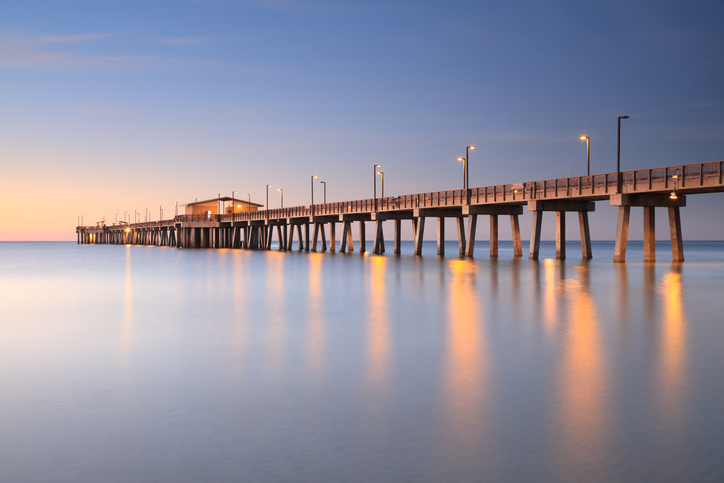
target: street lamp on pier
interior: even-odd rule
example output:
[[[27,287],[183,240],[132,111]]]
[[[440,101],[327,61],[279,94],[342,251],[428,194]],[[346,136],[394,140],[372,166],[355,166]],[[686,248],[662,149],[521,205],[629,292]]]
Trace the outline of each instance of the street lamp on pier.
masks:
[[[266,212],[266,217],[268,218],[269,203],[268,198],[268,188],[273,186],[271,184],[267,184],[269,185],[266,185],[266,208],[265,206]]]
[[[236,191],[232,191],[232,221],[234,221],[235,209],[235,194],[238,192]]]
[[[125,210],[123,219],[124,223],[126,222],[126,218],[128,214],[127,210],[126,212]]]
[[[461,157],[458,157],[458,161],[463,163],[463,184],[462,189],[465,190],[466,186],[465,175],[466,177],[466,162],[465,158]]]
[[[280,206],[283,210],[283,189],[279,188],[278,189],[279,193],[280,191]]]
[[[471,145],[466,147],[465,168],[465,183],[466,195],[466,199],[469,205],[469,151],[475,149],[475,145]]]
[[[115,216],[115,223],[116,225],[118,224],[117,215],[120,213],[116,213]]]
[[[314,197],[313,192],[314,194],[313,187],[313,180],[319,177],[316,175],[312,175],[311,178],[310,182],[311,184],[311,215],[314,215]]]
[[[376,179],[377,173],[377,168],[381,167],[381,164],[375,164],[373,168],[373,187],[374,209],[375,213],[377,210],[377,199],[376,195],[377,177]]]
[[[383,200],[385,196],[384,193],[384,172],[380,171],[378,171],[377,174],[381,175],[381,197]]]
[[[248,193],[245,195],[248,197],[248,201],[247,212],[250,212],[251,210],[250,203],[251,205],[250,198],[250,194]]]
[[[164,206],[160,205],[160,216],[159,221],[160,223],[163,219],[163,207]]]
[[[621,193],[622,183],[620,168],[620,144],[621,122],[622,119],[629,119],[629,116],[618,116],[618,125],[617,148],[617,193]]]
[[[582,135],[580,138],[582,140],[586,140],[587,150],[587,176],[590,176],[590,140],[589,136]]]
[[[324,186],[324,196],[323,201],[325,205],[326,203],[326,181],[320,181]]]

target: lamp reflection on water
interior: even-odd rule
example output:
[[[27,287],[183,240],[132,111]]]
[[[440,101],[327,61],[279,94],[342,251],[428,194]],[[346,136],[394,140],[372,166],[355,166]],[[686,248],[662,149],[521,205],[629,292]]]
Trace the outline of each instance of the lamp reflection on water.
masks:
[[[445,430],[447,443],[453,453],[451,461],[468,458],[471,452],[480,451],[485,437],[485,432],[481,425],[485,426],[490,418],[489,390],[484,387],[488,381],[489,369],[483,331],[484,318],[476,288],[477,265],[471,260],[454,260],[449,262],[449,280],[447,294],[447,338],[443,385],[443,392],[445,399]],[[484,414],[486,421],[480,419]]]
[[[365,258],[370,265],[369,308],[369,316],[367,326],[367,347],[368,373],[371,383],[381,389],[387,384],[390,374],[390,336],[388,314],[386,286],[385,288],[387,258],[379,256],[373,256]]]
[[[274,310],[268,311],[268,337],[267,346],[268,360],[267,369],[273,378],[281,378],[285,366],[286,346],[286,327],[285,323],[287,319],[284,292],[284,264],[286,255],[282,252],[269,251],[265,255],[266,266],[265,271],[267,277],[266,284],[266,302],[268,307],[274,307]]]
[[[124,298],[124,311],[123,320],[121,328],[120,345],[120,353],[124,363],[127,363],[130,357],[130,353],[133,337],[133,306],[132,279],[131,275],[132,271],[131,256],[132,245],[125,245],[126,254],[125,269]]]
[[[663,313],[661,319],[659,350],[658,379],[658,396],[656,401],[662,414],[662,419],[670,423],[675,423],[683,418],[684,398],[688,392],[686,386],[687,353],[686,320],[684,309],[682,289],[682,276],[680,272],[680,266],[674,265],[671,271],[664,276],[660,283],[660,294],[663,299]]]
[[[560,280],[561,288],[567,302],[565,325],[561,334],[562,356],[557,382],[559,402],[557,406],[556,425],[559,441],[559,456],[568,471],[582,471],[588,468],[600,467],[602,457],[609,454],[609,434],[612,417],[610,405],[611,389],[611,374],[606,360],[601,334],[602,329],[595,303],[590,293],[587,280],[590,267],[583,264],[576,267],[578,271],[574,277]],[[567,479],[577,480],[586,478],[584,474],[570,474]]]
[[[322,266],[324,254],[311,253],[308,259],[309,263],[309,277],[308,285],[309,289],[308,300],[308,306],[307,351],[307,361],[310,373],[316,376],[320,376],[324,363],[324,349],[326,337],[325,330],[324,307],[324,293],[322,289]]]

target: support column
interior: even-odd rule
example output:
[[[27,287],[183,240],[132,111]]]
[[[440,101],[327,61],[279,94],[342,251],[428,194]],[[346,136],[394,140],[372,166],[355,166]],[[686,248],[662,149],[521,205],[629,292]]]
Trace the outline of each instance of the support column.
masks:
[[[364,220],[359,222],[360,238],[360,253],[365,253],[366,249],[365,228],[365,224]]]
[[[498,228],[498,215],[490,215],[490,257],[494,258],[498,258],[498,243],[499,239]]]
[[[682,235],[680,213],[680,207],[668,207],[670,229],[672,252],[672,262],[684,262],[683,240]]]
[[[565,245],[566,241],[565,230],[566,232],[565,217],[565,211],[556,211],[556,259],[563,260],[566,258],[566,249]]]
[[[282,232],[282,225],[277,225],[278,248],[279,252],[285,250],[284,237],[283,233]]]
[[[539,254],[541,231],[542,219],[543,211],[537,210],[532,212],[533,216],[529,254],[529,259],[539,260]]]
[[[468,228],[467,251],[466,255],[469,257],[474,257],[474,250],[476,234],[477,220],[477,214],[468,214]]]
[[[414,254],[418,256],[422,256],[422,248],[424,231],[425,217],[419,216],[415,225],[415,243]]]
[[[514,250],[514,257],[522,257],[522,247],[518,215],[510,215],[511,226],[513,246]]]
[[[444,248],[445,240],[445,221],[444,217],[437,217],[437,256],[444,256],[445,252],[445,246]]]
[[[621,205],[619,208],[615,245],[614,258],[613,262],[625,262],[629,220],[630,214],[630,206],[626,205]]]
[[[394,248],[393,250],[395,254],[401,254],[401,225],[402,220],[398,219],[394,219]]]
[[[321,249],[323,253],[327,250],[327,246],[325,230],[325,224],[320,222],[319,227],[320,225],[321,245]]]
[[[318,237],[319,233],[320,225],[319,223],[314,223],[314,227],[313,238],[311,248],[312,253],[317,251]]]
[[[331,221],[330,226],[330,251],[335,253],[336,249],[336,223]]]
[[[295,225],[290,225],[289,236],[287,242],[287,248],[290,252],[293,248],[293,244],[295,229]]]
[[[459,250],[459,256],[465,256],[466,252],[466,242],[464,221],[464,217],[456,217],[457,232],[458,236]]]
[[[580,235],[582,247],[582,258],[590,260],[592,257],[591,241],[588,217],[588,212],[584,211],[578,211]]]
[[[303,251],[304,249],[304,245],[302,229],[302,225],[297,225],[297,231],[298,247],[298,251]]]
[[[656,262],[655,245],[655,208],[652,206],[643,206],[643,219],[644,225],[643,229],[644,233],[644,262]]]
[[[383,227],[382,225],[383,221],[378,219],[376,222],[376,231],[374,240],[373,253],[378,255],[383,253],[384,251],[382,240],[383,238]]]
[[[305,251],[309,252],[311,247],[310,242],[310,225],[308,222],[304,224],[304,231],[305,239],[304,237],[305,243],[305,248],[304,246]],[[316,246],[315,249],[316,251]]]

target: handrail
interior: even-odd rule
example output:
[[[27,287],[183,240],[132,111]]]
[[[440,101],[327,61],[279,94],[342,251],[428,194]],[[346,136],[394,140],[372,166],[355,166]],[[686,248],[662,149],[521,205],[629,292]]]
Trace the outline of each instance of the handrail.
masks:
[[[615,193],[617,186],[616,172],[471,188],[468,193],[471,204],[524,204],[530,200],[543,200],[552,198],[605,197]],[[355,200],[255,211],[248,211],[217,215],[178,215],[170,220],[107,226],[78,226],[75,230],[132,230],[170,226],[176,223],[193,222],[219,223],[270,220],[285,218],[364,213],[371,213],[375,211],[374,199]],[[621,172],[621,189],[624,194],[650,191],[685,190],[703,186],[706,179],[718,178],[718,184],[722,185],[724,161],[634,170]],[[377,212],[408,210],[420,208],[453,207],[467,205],[465,190],[457,189],[377,198]]]

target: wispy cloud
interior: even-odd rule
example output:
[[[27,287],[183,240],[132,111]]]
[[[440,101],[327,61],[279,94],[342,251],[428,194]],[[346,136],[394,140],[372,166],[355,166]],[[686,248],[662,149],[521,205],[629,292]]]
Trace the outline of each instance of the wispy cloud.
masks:
[[[0,35],[0,68],[13,69],[54,69],[58,68],[100,66],[105,67],[122,66],[120,67],[136,66],[156,61],[155,57],[136,55],[103,55],[68,52],[54,47],[60,44],[95,42],[115,35],[94,33],[93,34],[65,35],[60,36],[48,35]]]

